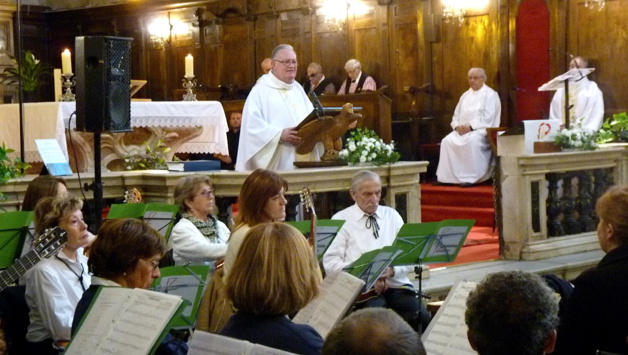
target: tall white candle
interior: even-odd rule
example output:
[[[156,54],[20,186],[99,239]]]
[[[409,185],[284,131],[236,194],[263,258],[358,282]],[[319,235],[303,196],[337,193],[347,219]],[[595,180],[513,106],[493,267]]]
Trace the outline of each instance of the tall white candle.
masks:
[[[188,77],[192,77],[194,76],[194,72],[193,57],[191,54],[188,54],[185,58],[185,76]]]
[[[72,73],[71,54],[69,50],[65,49],[62,53],[62,73],[65,74]]]

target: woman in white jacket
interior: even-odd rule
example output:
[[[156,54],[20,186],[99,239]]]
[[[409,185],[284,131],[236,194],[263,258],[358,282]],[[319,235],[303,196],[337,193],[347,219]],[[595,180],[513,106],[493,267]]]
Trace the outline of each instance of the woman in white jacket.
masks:
[[[173,228],[169,242],[173,249],[173,258],[177,265],[185,264],[189,262],[193,264],[205,264],[223,258],[226,252],[230,232],[227,226],[212,215],[215,202],[215,197],[211,181],[208,176],[195,174],[183,177],[177,182],[174,192],[175,202],[180,205],[181,219]]]

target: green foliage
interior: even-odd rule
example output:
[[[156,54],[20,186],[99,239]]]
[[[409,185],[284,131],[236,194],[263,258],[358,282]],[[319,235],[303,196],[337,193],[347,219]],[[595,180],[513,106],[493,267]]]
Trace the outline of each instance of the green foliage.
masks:
[[[166,157],[167,153],[172,150],[164,144],[163,140],[160,139],[153,143],[144,142],[144,151],[136,151],[124,157],[124,163],[127,170],[167,170]]]
[[[51,73],[51,67],[38,60],[30,50],[26,50],[24,53],[24,58],[18,72],[18,63],[16,57],[10,56],[13,66],[5,69],[0,76],[0,83],[7,85],[16,84],[20,76],[22,79],[22,87],[25,92],[31,92],[36,90],[39,86],[43,84],[42,76],[46,75]]]
[[[344,160],[350,163],[370,163],[376,165],[380,165],[397,162],[400,158],[400,154],[395,151],[395,145],[394,141],[389,144],[385,144],[377,135],[373,130],[359,128],[352,132],[345,145],[345,149],[339,152],[339,157]]]
[[[625,112],[621,112],[623,113],[614,114],[612,118],[607,118],[598,132],[597,139],[597,143],[607,143],[621,141],[628,141],[628,114]]]
[[[598,148],[596,141],[596,133],[585,129],[577,128],[572,129],[564,129],[557,134],[556,133],[555,140],[556,144],[560,145],[564,149],[587,150],[594,150]]]
[[[9,154],[14,152],[16,150],[6,148],[4,142],[0,148],[0,185],[6,184],[11,178],[20,177],[24,176],[24,170],[29,168],[32,165],[22,162],[20,158],[10,159]],[[0,200],[5,200],[6,196],[0,192]]]

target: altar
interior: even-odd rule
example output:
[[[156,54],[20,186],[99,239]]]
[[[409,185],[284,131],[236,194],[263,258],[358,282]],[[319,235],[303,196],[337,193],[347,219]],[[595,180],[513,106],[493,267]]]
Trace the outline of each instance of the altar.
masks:
[[[217,153],[229,155],[226,134],[228,127],[224,111],[220,102],[212,101],[204,101],[188,102],[179,101],[175,102],[131,102],[131,126],[134,132],[124,133],[102,133],[102,165],[104,169],[119,167],[124,156],[143,148],[143,143],[161,140],[172,149],[168,156],[171,160],[173,153]],[[30,162],[41,162],[34,139],[56,139],[73,166],[73,171],[93,171],[93,134],[88,132],[77,132],[73,130],[70,137],[65,130],[69,125],[75,129],[75,102],[45,102],[24,104],[25,141],[25,161]],[[0,142],[5,142],[6,146],[16,150],[15,155],[19,156],[20,145],[19,122],[19,104],[0,104]]]

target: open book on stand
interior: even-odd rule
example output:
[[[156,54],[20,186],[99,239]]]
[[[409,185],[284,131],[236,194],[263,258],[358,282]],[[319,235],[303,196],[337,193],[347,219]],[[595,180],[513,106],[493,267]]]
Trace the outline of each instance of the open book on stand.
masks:
[[[188,355],[276,355],[290,355],[292,353],[258,344],[251,343],[247,341],[228,337],[222,335],[196,330],[192,336]]]
[[[153,354],[170,329],[170,325],[175,317],[182,311],[185,306],[181,297],[142,289],[134,289],[119,287],[101,287],[80,323],[76,333],[64,354],[68,355],[79,354],[89,355],[102,354]]]
[[[320,290],[320,294],[305,307],[299,311],[292,321],[295,323],[311,325],[324,339],[331,330],[345,315],[350,309],[361,292],[365,282],[345,272],[340,272],[329,275],[323,280]]]

